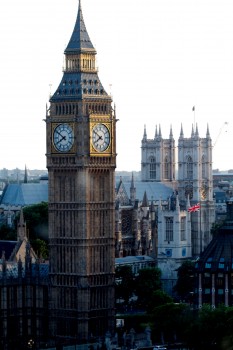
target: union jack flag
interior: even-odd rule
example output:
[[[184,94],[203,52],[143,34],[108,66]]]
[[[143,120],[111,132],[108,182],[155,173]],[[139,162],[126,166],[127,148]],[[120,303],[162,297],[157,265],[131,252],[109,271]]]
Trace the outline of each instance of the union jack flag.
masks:
[[[188,208],[188,212],[194,212],[199,211],[201,206],[200,207],[200,203],[198,203],[192,206],[193,207]]]

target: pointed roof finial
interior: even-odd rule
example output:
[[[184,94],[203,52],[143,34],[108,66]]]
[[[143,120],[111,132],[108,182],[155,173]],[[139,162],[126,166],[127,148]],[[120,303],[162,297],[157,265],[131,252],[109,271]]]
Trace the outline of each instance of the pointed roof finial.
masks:
[[[173,138],[173,134],[172,125],[170,125],[170,138]]]
[[[183,125],[181,124],[180,137],[181,138],[185,137],[184,136],[183,129]]]
[[[191,137],[194,137],[194,125],[192,124]]]
[[[157,126],[156,124],[155,133],[155,138],[157,138],[158,134]]]
[[[161,133],[161,125],[159,123],[159,136],[161,137],[162,136]]]
[[[23,211],[22,207],[20,211],[20,216],[19,221],[17,227],[17,239],[20,241],[27,240],[27,234],[26,223],[24,219]]]
[[[207,122],[207,127],[206,138],[210,138],[209,125]]]
[[[149,201],[148,200],[146,191],[145,190],[142,203],[142,207],[149,207]]]
[[[26,164],[25,166],[24,179],[24,183],[28,183],[28,174]]]
[[[134,176],[132,171],[131,184],[130,188],[134,188],[135,187],[134,184]]]
[[[146,126],[147,125],[144,125],[144,129],[143,140],[146,140],[147,139]]]
[[[130,199],[132,204],[134,204],[136,199],[136,189],[134,183],[134,176],[132,171],[131,185],[130,188]]]
[[[199,136],[198,126],[196,122],[196,127],[195,136]]]

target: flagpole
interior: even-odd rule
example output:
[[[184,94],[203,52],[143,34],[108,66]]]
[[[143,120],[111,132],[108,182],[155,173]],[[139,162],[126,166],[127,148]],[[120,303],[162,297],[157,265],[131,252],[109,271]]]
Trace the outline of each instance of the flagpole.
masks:
[[[200,235],[199,237],[199,244],[200,254],[202,251],[202,238],[201,221],[201,205],[199,201],[197,204],[195,204],[188,208],[188,211],[191,215],[191,213],[199,211],[200,213],[200,217],[197,213],[196,220],[197,226],[194,226],[195,230],[197,229],[197,242],[198,242],[198,228],[199,230]],[[198,216],[199,218],[199,226],[198,223]]]
[[[200,214],[200,255],[202,252],[202,236],[201,221],[201,202],[200,205],[200,212],[199,210]]]
[[[194,113],[194,131],[195,129],[195,122],[196,124],[195,119],[195,106],[193,106],[192,110]]]

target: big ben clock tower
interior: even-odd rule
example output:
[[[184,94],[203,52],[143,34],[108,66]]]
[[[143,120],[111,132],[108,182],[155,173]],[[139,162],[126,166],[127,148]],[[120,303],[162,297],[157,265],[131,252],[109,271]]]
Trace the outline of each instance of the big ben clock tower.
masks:
[[[100,336],[114,329],[114,267],[115,177],[116,158],[115,135],[115,116],[112,106],[112,99],[105,91],[98,77],[95,58],[96,52],[91,42],[84,23],[80,0],[76,23],[71,38],[65,51],[65,64],[63,76],[57,89],[50,100],[50,107],[46,117],[47,153],[47,165],[49,177],[49,236],[50,258],[50,315],[51,335],[61,340],[74,339],[78,341],[88,340],[90,336]]]

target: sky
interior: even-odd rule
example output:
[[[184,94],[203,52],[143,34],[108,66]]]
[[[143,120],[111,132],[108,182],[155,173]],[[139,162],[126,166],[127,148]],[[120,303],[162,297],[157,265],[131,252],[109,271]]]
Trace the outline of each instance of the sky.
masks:
[[[97,64],[99,68],[99,77],[106,91],[111,94],[116,107],[117,119],[117,170],[139,171],[141,166],[141,143],[145,125],[148,138],[154,138],[156,125],[161,125],[162,138],[168,138],[171,126],[177,146],[182,123],[185,137],[190,137],[193,124],[197,124],[200,137],[205,137],[208,123],[213,145],[213,169],[226,170],[233,168],[233,0],[81,0],[84,19],[88,33],[97,52]],[[0,169],[4,168],[13,169],[17,167],[21,169],[46,169],[46,153],[45,113],[50,94],[54,93],[62,77],[64,51],[69,41],[76,19],[78,8],[78,0],[7,0],[0,3],[0,147]],[[195,112],[191,111],[195,105]]]

